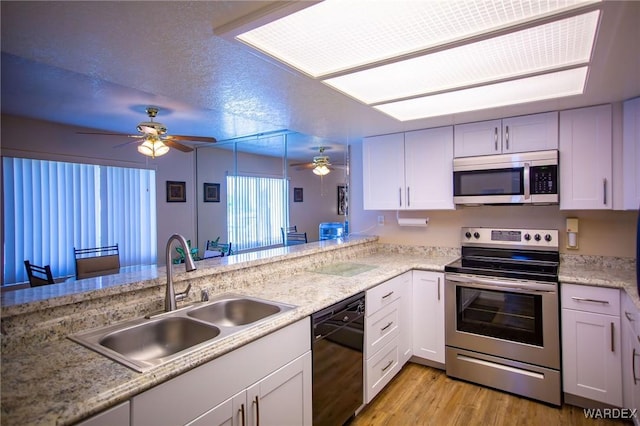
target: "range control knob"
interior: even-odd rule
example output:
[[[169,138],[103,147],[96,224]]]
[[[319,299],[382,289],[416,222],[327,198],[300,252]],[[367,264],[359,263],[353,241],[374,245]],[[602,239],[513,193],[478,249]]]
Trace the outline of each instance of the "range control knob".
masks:
[[[552,240],[552,236],[550,234],[546,234],[544,238],[546,240],[544,241],[550,242]]]
[[[467,231],[465,234],[465,237],[468,239],[470,239],[472,235],[471,232]]]
[[[531,235],[527,233],[524,235],[524,239],[527,241],[530,241],[531,239]]]
[[[480,237],[480,236],[479,232],[474,232],[473,236],[475,237],[473,238],[479,239]]]
[[[534,239],[536,240],[534,241],[539,241],[541,240],[541,236],[539,234],[535,234]]]

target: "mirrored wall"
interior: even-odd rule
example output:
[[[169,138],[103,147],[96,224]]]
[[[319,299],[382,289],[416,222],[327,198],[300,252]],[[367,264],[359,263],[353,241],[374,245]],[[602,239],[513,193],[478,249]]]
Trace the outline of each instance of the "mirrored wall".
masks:
[[[284,130],[216,142],[211,145],[198,147],[196,151],[196,186],[198,190],[197,217],[198,245],[204,248],[208,239],[233,244],[231,232],[242,230],[244,220],[260,221],[261,210],[266,208],[280,210],[283,220],[276,227],[295,226],[299,232],[306,232],[309,242],[319,240],[319,224],[329,222],[345,222],[348,218],[348,149],[346,145],[294,132]],[[233,199],[229,186],[230,177],[244,176],[286,181],[287,196],[270,200],[269,206],[262,205],[247,207],[239,206],[240,200]],[[281,238],[271,244],[282,244]]]

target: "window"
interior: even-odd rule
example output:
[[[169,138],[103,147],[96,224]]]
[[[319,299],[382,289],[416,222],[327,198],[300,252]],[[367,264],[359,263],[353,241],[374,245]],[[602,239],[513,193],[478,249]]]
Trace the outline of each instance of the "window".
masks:
[[[281,227],[285,226],[288,207],[287,203],[288,183],[287,179],[241,176],[227,176],[228,204],[227,208],[228,220],[228,241],[232,242],[238,251],[282,244]]]
[[[155,171],[150,170],[3,157],[4,211],[4,284],[27,281],[24,260],[40,265],[50,264],[54,277],[71,275],[75,274],[74,248],[88,248],[119,244],[121,266],[156,263],[157,252]]]

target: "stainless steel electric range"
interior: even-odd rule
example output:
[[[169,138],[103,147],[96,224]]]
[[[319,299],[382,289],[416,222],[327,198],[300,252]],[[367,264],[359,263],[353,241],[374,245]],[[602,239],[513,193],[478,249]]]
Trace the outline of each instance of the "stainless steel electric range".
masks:
[[[446,372],[449,376],[470,381],[555,405],[561,405],[561,376],[558,275],[559,255],[557,230],[479,228],[462,228],[461,258],[445,267],[445,284]]]

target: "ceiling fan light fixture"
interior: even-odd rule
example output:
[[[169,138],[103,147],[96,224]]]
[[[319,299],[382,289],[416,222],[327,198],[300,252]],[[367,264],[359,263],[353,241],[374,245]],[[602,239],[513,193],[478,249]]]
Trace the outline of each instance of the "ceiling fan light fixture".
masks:
[[[154,138],[147,138],[142,144],[138,146],[138,152],[142,154],[153,158],[158,157],[164,155],[169,151],[169,147],[164,144],[160,139]]]
[[[330,171],[330,169],[325,165],[318,165],[312,170],[314,174],[321,176],[323,176],[327,175]]]

